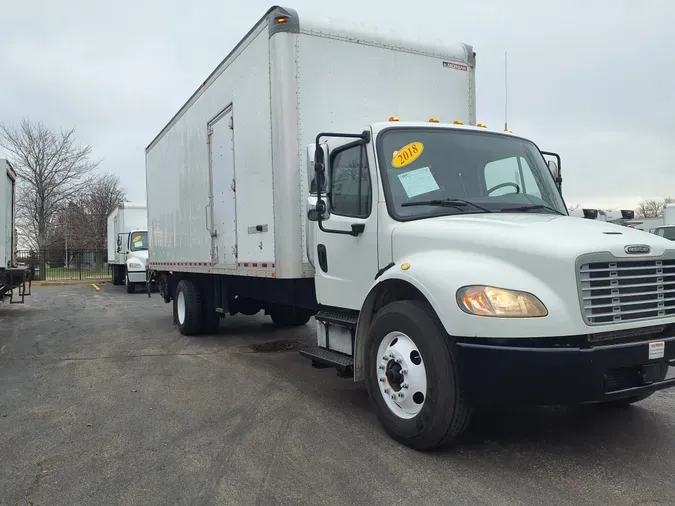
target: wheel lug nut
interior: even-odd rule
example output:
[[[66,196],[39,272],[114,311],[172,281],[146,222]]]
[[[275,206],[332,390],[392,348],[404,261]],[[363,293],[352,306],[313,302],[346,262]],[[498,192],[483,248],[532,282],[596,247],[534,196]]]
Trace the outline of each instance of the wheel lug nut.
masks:
[[[402,388],[407,389],[409,388],[409,384],[407,383],[403,383],[402,386]]]
[[[387,361],[389,360],[389,356],[385,356],[387,355],[383,356],[383,360]]]
[[[392,353],[390,353],[389,356],[390,359],[394,359],[395,357],[396,356]]]
[[[385,388],[384,392],[385,394],[389,394],[390,393],[390,389],[389,388]]]
[[[396,398],[396,395],[393,395],[391,396],[392,400],[396,400],[397,396]]]
[[[398,396],[399,398],[403,398],[404,397],[404,393],[400,392],[399,391]]]
[[[380,365],[379,368],[380,370],[384,370],[386,369],[384,365]]]
[[[378,379],[380,380],[379,381],[384,383],[386,380],[386,378],[382,377]]]

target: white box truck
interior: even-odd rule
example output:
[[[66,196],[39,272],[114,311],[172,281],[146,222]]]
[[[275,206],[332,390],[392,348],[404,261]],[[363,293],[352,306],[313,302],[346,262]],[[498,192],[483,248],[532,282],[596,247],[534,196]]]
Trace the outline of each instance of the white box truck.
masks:
[[[7,299],[11,303],[24,303],[26,296],[30,295],[30,286],[31,282],[28,268],[17,266],[15,257],[16,247],[15,203],[16,173],[8,160],[0,158],[0,303]]]
[[[184,335],[216,332],[222,315],[266,311],[277,325],[302,325],[315,315],[318,345],[300,352],[318,366],[329,366],[365,384],[380,422],[393,439],[420,450],[451,444],[465,430],[475,406],[497,402],[560,403],[606,402],[631,404],[675,383],[665,375],[675,356],[675,250],[668,240],[598,221],[570,218],[561,194],[560,157],[513,133],[490,131],[475,119],[474,52],[469,45],[430,45],[347,29],[306,19],[290,9],[274,7],[256,24],[145,149],[151,272],[166,303],[173,301],[174,322]]]
[[[148,249],[147,214],[147,207],[145,203],[133,203],[127,202],[119,205],[108,217],[107,227],[108,233],[108,264],[112,272],[112,285],[125,285],[128,293],[134,293],[137,285],[146,285],[147,277]]]

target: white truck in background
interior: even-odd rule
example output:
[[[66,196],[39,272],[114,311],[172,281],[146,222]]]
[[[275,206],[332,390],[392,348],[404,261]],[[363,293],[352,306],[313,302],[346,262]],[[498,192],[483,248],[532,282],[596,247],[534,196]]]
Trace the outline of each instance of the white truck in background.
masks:
[[[655,228],[653,233],[659,236],[672,241],[675,240],[675,203],[666,203],[664,209],[663,221],[664,225]]]
[[[17,175],[8,160],[0,158],[0,303],[8,298],[10,304],[17,303],[24,303],[26,296],[30,295],[31,287],[30,271],[26,268],[17,266],[15,254],[16,250],[15,193]]]
[[[134,293],[137,285],[146,285],[147,279],[148,247],[147,216],[147,207],[145,203],[131,203],[127,202],[119,205],[108,217],[107,229],[108,233],[108,264],[112,272],[112,285],[126,285],[127,293]]]
[[[500,403],[572,404],[590,402],[633,403],[675,383],[665,373],[675,358],[675,282],[675,247],[659,237],[605,223],[569,217],[561,193],[560,156],[540,151],[532,141],[507,132],[490,131],[475,118],[475,52],[466,44],[438,46],[347,29],[301,17],[293,10],[274,6],[267,12],[145,149],[151,272],[166,303],[173,302],[174,321],[182,335],[215,333],[224,315],[267,313],[277,325],[303,325],[316,316],[317,344],[300,352],[317,366],[335,367],[342,375],[364,382],[381,425],[394,439],[417,450],[449,445],[465,430],[475,405]]]

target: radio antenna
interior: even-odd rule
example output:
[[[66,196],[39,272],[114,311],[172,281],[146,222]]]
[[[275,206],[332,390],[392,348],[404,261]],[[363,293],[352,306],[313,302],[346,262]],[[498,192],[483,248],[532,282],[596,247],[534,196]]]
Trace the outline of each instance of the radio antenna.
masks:
[[[508,133],[508,119],[507,121],[508,113],[508,96],[507,61],[507,51],[505,51],[504,60],[504,84],[505,88],[504,105],[504,121],[505,119],[504,131]]]

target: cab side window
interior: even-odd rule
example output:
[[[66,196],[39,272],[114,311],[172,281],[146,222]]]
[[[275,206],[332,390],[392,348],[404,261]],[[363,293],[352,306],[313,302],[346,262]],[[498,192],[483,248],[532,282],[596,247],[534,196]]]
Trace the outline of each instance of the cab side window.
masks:
[[[366,150],[364,145],[355,145],[335,152],[331,155],[332,163],[330,190],[330,199],[331,211],[336,214],[350,217],[365,218],[369,216],[371,211],[371,184]]]

